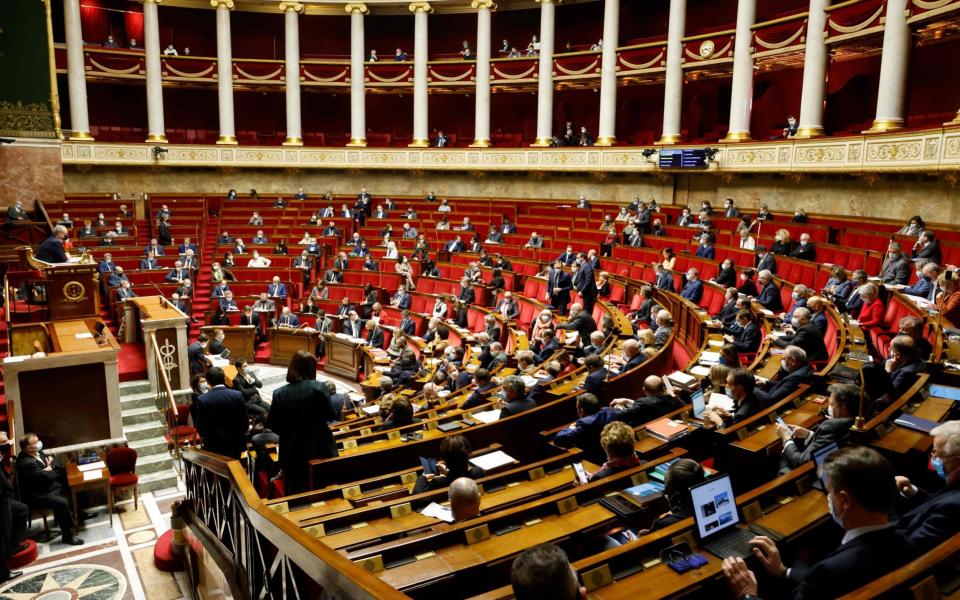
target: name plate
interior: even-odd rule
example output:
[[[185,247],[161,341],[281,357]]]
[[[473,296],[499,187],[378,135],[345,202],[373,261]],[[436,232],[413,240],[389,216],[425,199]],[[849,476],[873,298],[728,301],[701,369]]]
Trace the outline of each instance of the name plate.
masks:
[[[383,555],[375,555],[375,556],[357,561],[360,566],[372,573],[378,573],[384,571]]]
[[[309,535],[315,538],[322,538],[325,534],[324,524],[318,524],[304,528],[304,531]]]
[[[399,431],[390,431],[387,436],[388,440],[393,441],[399,440],[401,437],[401,435]]]
[[[528,471],[528,475],[531,481],[534,481],[541,478],[545,477],[545,472],[543,467],[538,467]]]
[[[372,433],[372,428],[368,427],[361,429],[360,434],[363,436],[371,435]]]
[[[343,497],[348,500],[354,498],[358,497],[362,494],[360,486],[350,486],[342,490]]]
[[[401,476],[401,482],[407,485],[415,483],[418,477],[417,473],[413,472],[409,472],[411,473],[406,473]]]
[[[557,506],[559,514],[565,514],[573,511],[577,509],[578,505],[577,501],[575,497],[570,497],[565,499],[564,499],[557,502]]]
[[[350,439],[342,441],[342,446],[344,450],[356,449],[358,445],[356,439]]]
[[[285,514],[289,512],[289,505],[287,501],[270,505],[271,509],[280,514]]]
[[[613,583],[612,575],[610,569],[609,564],[605,564],[599,567],[583,573],[581,577],[588,593],[595,590]]]
[[[395,519],[409,515],[412,513],[412,508],[411,503],[407,502],[402,504],[391,506],[390,509],[391,518]]]
[[[761,507],[759,501],[754,501],[742,507],[741,511],[746,522],[751,522],[756,520],[763,516],[763,512]]]
[[[477,527],[472,528],[465,531],[466,543],[469,545],[489,539],[490,535],[489,528],[487,525],[482,525]]]

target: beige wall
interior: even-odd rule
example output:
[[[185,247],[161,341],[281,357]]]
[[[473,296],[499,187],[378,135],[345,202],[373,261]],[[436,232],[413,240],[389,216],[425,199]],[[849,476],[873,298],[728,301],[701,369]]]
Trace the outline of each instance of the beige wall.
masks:
[[[301,186],[315,195],[331,188],[337,193],[354,194],[364,185],[374,195],[422,195],[432,189],[438,196],[575,199],[581,193],[593,200],[627,201],[635,196],[656,198],[663,203],[697,204],[705,199],[715,202],[731,196],[744,208],[754,209],[764,202],[773,210],[791,210],[802,205],[808,212],[905,220],[917,213],[932,222],[956,223],[960,218],[960,186],[944,177],[913,175],[884,175],[864,177],[841,175],[793,176],[692,174],[688,175],[524,173],[460,173],[421,171],[399,172],[324,171],[259,169],[191,169],[120,167],[81,168],[64,166],[65,193],[120,192],[124,195],[143,192],[196,193],[222,194],[232,187],[243,193],[254,187],[262,194],[291,193]]]
[[[13,144],[0,146],[0,206],[9,206],[19,199],[27,210],[32,209],[36,199],[53,200],[62,200],[64,192],[59,143],[53,142],[40,142],[34,143],[24,140],[18,140]]]

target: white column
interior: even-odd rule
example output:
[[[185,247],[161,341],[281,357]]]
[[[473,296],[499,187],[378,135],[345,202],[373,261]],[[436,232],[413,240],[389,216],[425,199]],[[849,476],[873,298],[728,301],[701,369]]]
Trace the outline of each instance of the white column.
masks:
[[[368,13],[368,9],[364,3],[352,3],[345,6],[346,11],[350,14],[351,36],[350,88],[351,108],[351,138],[347,145],[350,146],[363,147],[367,145],[365,135],[365,68],[364,15]]]
[[[678,143],[681,139],[681,127],[683,76],[682,70],[683,38],[685,31],[686,0],[670,0],[665,70],[665,90],[663,108],[663,121],[662,134],[658,144],[668,145]]]
[[[620,0],[605,0],[604,7],[604,16],[602,40],[600,107],[598,135],[594,145],[601,146],[611,146],[616,143],[615,130],[616,125],[617,69],[617,51],[619,36],[619,22]]]
[[[285,81],[286,103],[286,138],[282,145],[291,146],[303,146],[301,118],[300,77],[299,62],[300,58],[299,39],[299,19],[298,14],[303,12],[304,6],[297,2],[284,1],[280,3],[279,8],[284,13],[285,35],[284,41],[285,49]]]
[[[64,17],[66,34],[68,83],[72,132],[69,140],[82,141],[92,141],[93,137],[89,134],[89,121],[85,75],[84,55],[81,22],[79,10],[79,0],[64,0]]]
[[[537,119],[536,139],[533,147],[549,147],[553,132],[553,62],[554,40],[555,4],[560,0],[537,0],[541,5],[540,36],[539,68],[538,72]]]
[[[161,56],[158,11],[158,6],[163,0],[143,0],[144,30],[144,47],[145,53],[148,135],[145,142],[166,143],[163,102]]]
[[[877,102],[876,117],[868,132],[884,132],[902,128],[904,124],[904,109],[909,53],[911,42],[906,18],[907,0],[887,0],[878,95]]]
[[[738,4],[733,63],[733,72],[731,96],[730,117],[728,132],[724,141],[733,142],[750,140],[750,125],[752,105],[753,66],[752,51],[752,28],[755,18],[756,0],[739,0]]]
[[[810,0],[809,5],[806,38],[800,116],[797,138],[805,138],[818,137],[824,134],[823,122],[828,56],[825,41],[826,8],[829,4],[829,0]]]
[[[211,5],[216,8],[217,40],[217,67],[220,134],[216,143],[222,145],[237,145],[234,120],[232,61],[232,45],[230,27],[230,12],[234,7],[234,0],[210,0]]]
[[[429,147],[428,116],[428,15],[433,10],[427,1],[419,1],[409,4],[409,10],[414,13],[415,23],[414,58],[414,91],[413,138],[410,147]]]
[[[490,69],[491,47],[491,11],[496,9],[496,4],[491,0],[472,0],[471,7],[477,10],[477,33],[475,75],[476,86],[475,93],[475,137],[471,147],[490,147]]]

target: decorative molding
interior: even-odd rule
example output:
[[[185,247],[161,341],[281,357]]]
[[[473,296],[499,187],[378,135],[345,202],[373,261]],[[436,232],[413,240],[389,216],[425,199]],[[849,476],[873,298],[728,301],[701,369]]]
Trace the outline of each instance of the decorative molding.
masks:
[[[433,8],[431,7],[430,3],[423,0],[418,0],[420,1],[411,2],[408,6],[409,11],[415,13],[419,12],[423,12],[429,14],[433,12]]]
[[[284,13],[291,10],[297,13],[302,14],[304,11],[304,5],[298,2],[289,0],[285,0],[280,2],[278,6],[279,10]]]
[[[493,11],[497,9],[497,5],[491,0],[472,0],[470,4],[471,8],[475,10],[483,9],[487,9]]]
[[[210,0],[210,5],[214,8],[218,9],[221,5],[225,7],[229,10],[234,10],[235,6],[234,0]]]
[[[349,14],[358,13],[364,15],[369,14],[369,10],[365,3],[349,3],[344,6],[345,11]]]
[[[625,147],[569,149],[539,148],[366,148],[361,146],[346,148],[316,148],[292,146],[240,146],[233,148],[210,146],[165,144],[164,167],[313,168],[348,169],[419,169],[473,171],[506,171],[633,172],[666,173],[657,167],[657,161],[643,156],[643,147]],[[912,132],[833,138],[716,144],[720,151],[708,169],[689,172],[704,173],[796,172],[801,173],[824,172],[849,173],[880,172],[960,172],[960,127]],[[61,148],[64,165],[156,165],[150,144],[136,144],[66,141]]]

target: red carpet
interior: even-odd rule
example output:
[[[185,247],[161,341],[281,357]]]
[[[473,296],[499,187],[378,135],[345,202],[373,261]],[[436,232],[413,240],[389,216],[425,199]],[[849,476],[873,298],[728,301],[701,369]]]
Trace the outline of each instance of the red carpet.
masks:
[[[129,381],[142,380],[147,378],[147,366],[145,356],[145,349],[143,343],[120,343],[121,348],[118,356],[119,366],[119,380],[122,382]]]

